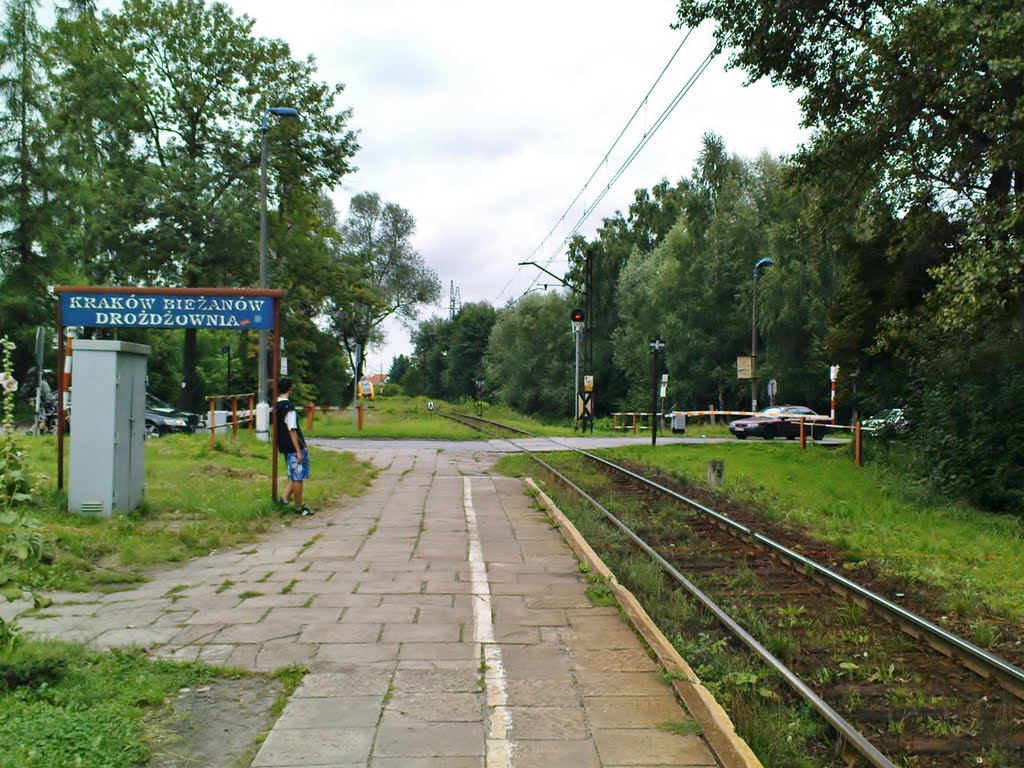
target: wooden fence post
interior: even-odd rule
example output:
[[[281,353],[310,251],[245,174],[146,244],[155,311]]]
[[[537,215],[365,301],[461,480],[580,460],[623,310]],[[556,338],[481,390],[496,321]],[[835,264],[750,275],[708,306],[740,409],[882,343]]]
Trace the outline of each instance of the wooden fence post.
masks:
[[[216,441],[215,432],[215,399],[211,397],[209,400],[209,417],[210,439],[210,447],[211,449],[215,448]]]

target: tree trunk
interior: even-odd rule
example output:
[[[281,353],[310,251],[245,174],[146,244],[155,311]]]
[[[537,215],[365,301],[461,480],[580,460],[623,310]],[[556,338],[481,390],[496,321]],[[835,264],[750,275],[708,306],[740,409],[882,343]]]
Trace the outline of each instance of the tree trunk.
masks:
[[[986,192],[986,198],[991,201],[1005,201],[1009,195],[1013,178],[1013,174],[1008,166],[1004,165],[995,169],[992,173]]]
[[[203,413],[206,409],[200,405],[200,384],[197,374],[198,354],[198,342],[197,329],[188,327],[185,331],[183,354],[183,386],[179,400],[180,407],[187,411]]]

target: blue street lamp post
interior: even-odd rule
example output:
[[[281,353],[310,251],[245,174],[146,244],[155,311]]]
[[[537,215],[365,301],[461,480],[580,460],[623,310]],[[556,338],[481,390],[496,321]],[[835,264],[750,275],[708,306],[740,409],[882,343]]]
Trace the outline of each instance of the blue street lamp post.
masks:
[[[267,139],[270,115],[281,117],[298,117],[298,111],[291,107],[270,107],[263,111],[261,127],[260,180],[260,240],[259,289],[267,289]],[[269,439],[269,408],[268,401],[267,362],[268,340],[266,329],[259,331],[258,385],[257,423],[256,430],[258,439],[265,441]]]
[[[751,410],[756,412],[758,407],[757,400],[757,317],[757,289],[760,269],[774,264],[772,259],[765,257],[755,263],[753,273],[752,316],[751,371]]]
[[[655,338],[648,344],[652,354],[651,378],[652,382],[651,417],[651,443],[652,447],[656,446],[657,432],[657,425],[660,415],[656,414],[658,399],[658,390],[659,356],[665,349],[667,345],[661,338]]]

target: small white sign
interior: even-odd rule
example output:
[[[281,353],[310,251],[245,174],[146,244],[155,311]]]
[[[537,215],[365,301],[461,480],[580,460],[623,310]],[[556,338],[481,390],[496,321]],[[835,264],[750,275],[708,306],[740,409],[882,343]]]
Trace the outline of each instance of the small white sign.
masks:
[[[282,375],[288,375],[288,357],[282,357],[280,363],[280,370]]]
[[[837,381],[840,365],[832,365],[830,368],[830,380],[833,382]]]
[[[427,407],[429,411],[433,411],[434,409],[434,403],[430,400],[427,405]]]

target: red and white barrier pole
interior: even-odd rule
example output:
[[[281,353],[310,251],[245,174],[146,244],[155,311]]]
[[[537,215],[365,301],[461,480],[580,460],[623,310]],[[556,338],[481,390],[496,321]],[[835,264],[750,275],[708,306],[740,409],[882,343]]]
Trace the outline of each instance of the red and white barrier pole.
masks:
[[[831,397],[830,402],[830,416],[833,423],[836,421],[836,407],[835,403],[836,397],[836,385],[839,369],[839,365],[832,365],[830,369]]]
[[[60,375],[63,375],[63,399],[62,406],[65,412],[69,411],[70,403],[70,392],[72,373],[72,354],[73,350],[72,341],[72,337],[68,336],[66,342],[66,349],[64,357],[64,368]]]

